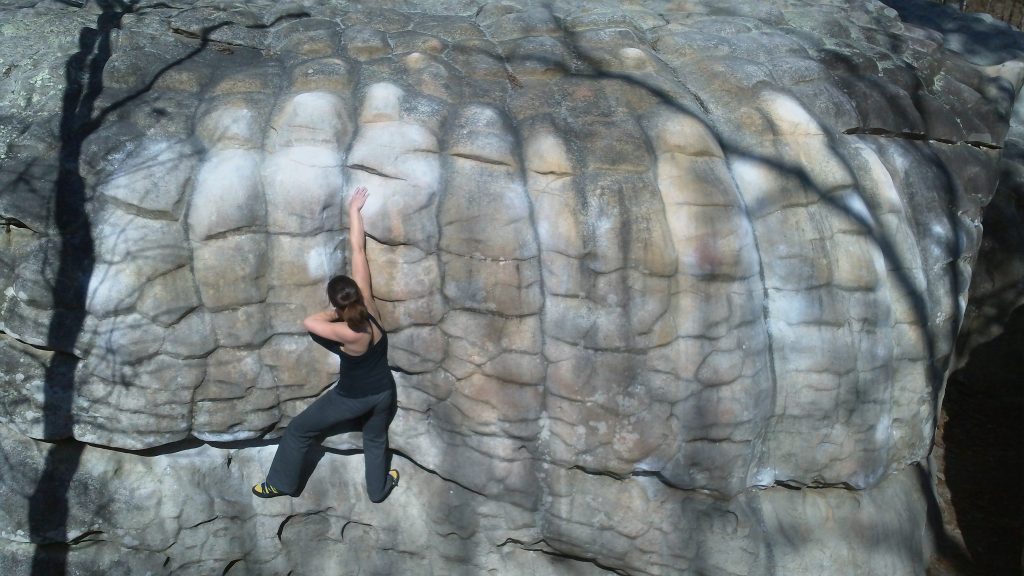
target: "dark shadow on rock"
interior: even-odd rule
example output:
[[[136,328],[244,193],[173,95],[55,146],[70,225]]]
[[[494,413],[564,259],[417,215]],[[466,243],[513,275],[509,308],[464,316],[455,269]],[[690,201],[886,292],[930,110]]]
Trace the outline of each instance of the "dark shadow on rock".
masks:
[[[919,465],[914,467],[920,490],[926,501],[926,521],[929,534],[934,538],[935,554],[929,566],[928,576],[942,576],[948,574],[967,575],[970,565],[970,560],[960,544],[947,532],[941,508],[938,500],[935,495],[935,488],[933,484],[934,473],[925,465]]]
[[[148,83],[98,110],[96,105],[104,91],[103,73],[112,55],[111,35],[126,14],[137,13],[138,0],[97,0],[98,14],[96,27],[80,29],[78,51],[69,58],[65,66],[65,83],[59,127],[58,169],[54,185],[52,222],[59,240],[58,268],[52,287],[54,310],[48,329],[46,348],[55,351],[45,373],[43,409],[44,421],[43,441],[56,441],[48,451],[37,485],[29,500],[29,538],[34,545],[32,576],[62,576],[67,573],[68,553],[77,540],[69,538],[67,527],[69,516],[69,493],[86,444],[72,438],[73,419],[72,407],[80,361],[74,348],[87,318],[87,297],[96,257],[87,202],[87,186],[82,173],[83,147],[87,139],[99,129],[110,115],[148,93],[167,72],[200,54],[210,43],[210,34],[234,22],[225,21],[203,28],[193,49],[153,73]],[[307,15],[303,13],[282,15],[268,25],[253,25],[246,28],[267,29],[281,20]]]
[[[952,375],[948,383],[943,406],[946,417],[942,432],[945,454],[944,476],[963,541],[971,560],[969,574],[993,576],[1021,576],[1024,547],[1024,493],[1020,488],[1024,480],[1024,388],[1021,384],[1019,365],[1021,352],[1024,348],[1024,309],[1018,308],[1012,315],[1003,334],[995,339],[974,349],[967,364]]]
[[[60,441],[52,446],[47,452],[44,466],[41,472],[40,479],[28,501],[30,534],[32,542],[36,545],[33,555],[31,575],[36,576],[60,576],[67,573],[67,556],[70,549],[69,536],[67,532],[67,522],[69,515],[69,502],[68,495],[73,477],[77,471],[84,446],[76,441]]]
[[[111,31],[119,27],[122,17],[133,10],[135,4],[99,0],[101,11],[95,28],[82,28],[79,37],[79,50],[68,59],[65,68],[66,84],[62,104],[59,134],[58,172],[55,183],[53,222],[60,241],[58,269],[52,290],[55,309],[48,328],[47,347],[56,350],[45,372],[44,395],[44,438],[51,441],[70,438],[73,418],[71,409],[79,358],[72,352],[86,319],[86,298],[95,260],[94,242],[86,206],[86,187],[81,168],[82,146],[87,137],[95,131],[94,108],[103,90],[102,78],[104,69],[111,56]],[[59,576],[67,573],[67,557],[70,547],[67,526],[69,515],[68,493],[85,445],[71,440],[55,444],[48,450],[39,481],[29,500],[30,539],[35,545],[32,567],[32,576]]]

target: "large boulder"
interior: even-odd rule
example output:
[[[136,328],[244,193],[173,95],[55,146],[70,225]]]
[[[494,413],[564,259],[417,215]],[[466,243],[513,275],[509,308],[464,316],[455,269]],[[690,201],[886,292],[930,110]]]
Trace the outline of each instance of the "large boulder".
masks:
[[[5,498],[0,567],[13,575],[54,556],[83,573],[122,571],[162,573],[436,573],[821,574],[840,561],[854,574],[921,574],[928,557],[926,460],[981,237],[981,214],[992,195],[1024,61],[973,63],[943,46],[943,36],[876,1],[491,2],[440,0],[433,2],[91,4],[83,10],[30,1],[0,9],[4,146],[0,213],[8,229],[0,245],[0,410]],[[274,437],[336,377],[336,359],[305,336],[300,320],[327,305],[323,285],[347,267],[347,192],[360,184],[371,190],[365,213],[369,256],[399,389],[399,412],[390,433],[404,483],[383,506],[365,502],[357,436],[333,436],[300,499],[254,502],[247,490],[269,467]],[[41,500],[65,503],[41,512]]]

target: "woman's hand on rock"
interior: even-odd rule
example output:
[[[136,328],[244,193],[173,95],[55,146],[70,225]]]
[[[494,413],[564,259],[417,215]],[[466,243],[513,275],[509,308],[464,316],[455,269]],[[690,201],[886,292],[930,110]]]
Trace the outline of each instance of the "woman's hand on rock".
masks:
[[[358,186],[353,192],[349,201],[349,208],[350,212],[354,211],[359,213],[364,205],[368,196],[368,189],[364,186]]]

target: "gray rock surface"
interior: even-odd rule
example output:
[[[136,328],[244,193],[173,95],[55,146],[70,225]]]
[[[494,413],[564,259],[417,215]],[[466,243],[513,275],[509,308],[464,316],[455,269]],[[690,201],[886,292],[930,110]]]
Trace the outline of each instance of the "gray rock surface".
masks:
[[[5,489],[24,497],[5,500],[0,565],[4,574],[28,573],[38,543],[64,543],[68,566],[85,573],[436,573],[821,574],[840,561],[856,574],[922,574],[930,548],[919,464],[930,450],[937,406],[963,315],[981,235],[981,213],[993,193],[1024,61],[972,62],[943,47],[943,35],[900,20],[896,11],[877,1],[450,2],[140,3],[112,31],[99,94],[76,164],[92,248],[61,229],[58,174],[67,173],[67,135],[60,130],[65,68],[86,28],[104,22],[103,2],[80,10],[45,1],[0,7],[1,215],[7,226],[0,248],[0,428]],[[404,483],[384,506],[365,502],[357,436],[335,436],[300,499],[254,502],[247,489],[268,468],[276,435],[334,379],[335,359],[306,338],[299,320],[326,305],[323,284],[347,265],[346,193],[359,184],[372,189],[365,212],[376,289],[399,383],[400,411],[390,433]],[[70,307],[59,266],[68,258],[90,261],[81,330],[59,337]],[[32,493],[69,501],[63,523],[30,525]],[[68,486],[46,480],[59,451],[49,446],[78,446]],[[74,359],[73,390],[53,386],[55,359]]]
[[[218,448],[207,445],[146,457],[89,446],[82,453],[74,487],[68,494],[70,538],[76,541],[69,558],[69,573],[124,573],[213,574],[236,562],[230,572],[269,574],[394,574],[398,572],[448,574],[600,574],[609,571],[656,574],[695,573],[762,574],[830,573],[837,562],[862,563],[871,549],[870,569],[898,575],[920,571],[925,505],[913,465],[867,491],[770,489],[750,490],[726,501],[704,491],[682,491],[668,486],[652,475],[621,479],[555,466],[542,466],[538,476],[545,484],[543,523],[538,524],[534,512],[497,495],[478,493],[442,476],[396,459],[403,470],[402,486],[382,505],[370,504],[360,483],[362,455],[330,451],[320,462],[300,499],[257,500],[240,488],[263,472],[276,447]],[[28,496],[40,478],[47,445],[4,430],[3,466],[15,475],[9,481],[11,500]],[[0,565],[7,574],[29,573],[33,550],[21,519],[25,508],[5,506],[0,510],[5,546]]]

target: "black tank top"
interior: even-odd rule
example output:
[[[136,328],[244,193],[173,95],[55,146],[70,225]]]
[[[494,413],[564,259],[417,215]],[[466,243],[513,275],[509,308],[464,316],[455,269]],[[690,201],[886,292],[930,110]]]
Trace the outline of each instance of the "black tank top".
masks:
[[[370,320],[380,331],[381,337],[376,343],[372,343],[372,330],[370,331],[371,337],[371,344],[362,355],[354,356],[345,353],[343,348],[339,349],[340,365],[340,372],[339,383],[334,389],[344,397],[357,398],[373,395],[395,388],[395,382],[388,364],[387,353],[388,345],[387,334],[378,322],[372,315],[368,315]]]

